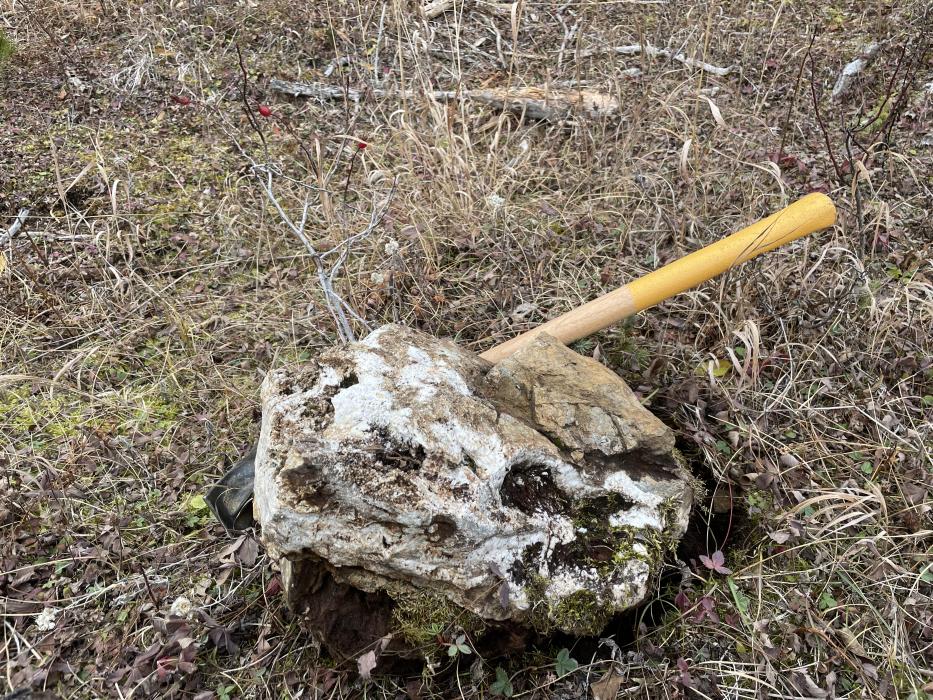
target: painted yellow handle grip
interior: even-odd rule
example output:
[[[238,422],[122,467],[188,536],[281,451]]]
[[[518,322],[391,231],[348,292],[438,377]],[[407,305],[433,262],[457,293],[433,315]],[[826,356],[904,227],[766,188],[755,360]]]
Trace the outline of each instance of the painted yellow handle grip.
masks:
[[[759,255],[814,232],[833,225],[837,216],[833,201],[824,194],[814,193],[802,198],[785,208],[719,241],[677,260],[618,289],[602,296],[491,349],[481,354],[484,359],[495,363],[507,357],[531,341],[540,333],[545,332],[568,344],[578,340],[715,277],[724,272]]]

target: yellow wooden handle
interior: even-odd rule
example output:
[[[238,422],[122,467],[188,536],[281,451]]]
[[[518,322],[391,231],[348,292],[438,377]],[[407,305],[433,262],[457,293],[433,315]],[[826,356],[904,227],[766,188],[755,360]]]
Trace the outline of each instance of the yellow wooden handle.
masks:
[[[566,344],[578,340],[706,281],[765,252],[834,224],[837,213],[832,200],[823,194],[813,192],[785,208],[717,242],[690,254],[514,338],[480,354],[484,359],[495,363],[507,357],[531,341],[539,333],[546,332]]]

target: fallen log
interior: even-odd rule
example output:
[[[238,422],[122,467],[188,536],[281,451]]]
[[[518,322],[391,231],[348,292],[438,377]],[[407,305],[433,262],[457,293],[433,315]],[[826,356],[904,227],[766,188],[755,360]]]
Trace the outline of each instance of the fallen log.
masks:
[[[512,14],[513,7],[516,3],[469,2],[463,2],[463,0],[433,0],[422,7],[422,13],[426,19],[433,19],[450,10],[466,7],[476,9],[487,14],[503,17],[508,17]]]
[[[535,120],[560,121],[578,113],[591,118],[611,116],[619,111],[619,101],[607,93],[585,89],[564,89],[532,87],[508,88],[459,91],[390,91],[376,88],[366,91],[376,97],[396,96],[403,99],[424,96],[440,101],[463,99],[487,105],[497,109],[525,116]],[[272,79],[269,84],[270,90],[295,97],[306,97],[324,100],[347,99],[354,102],[360,102],[364,92],[350,88],[343,88],[316,83],[301,83]]]
[[[601,47],[587,50],[580,53],[580,57],[587,58],[606,53],[614,53],[620,55],[639,55],[643,53],[652,57],[660,57],[679,62],[691,68],[696,68],[715,75],[723,77],[728,75],[735,70],[736,66],[721,67],[689,57],[681,51],[674,52],[669,49],[656,47],[646,43],[612,47]]]

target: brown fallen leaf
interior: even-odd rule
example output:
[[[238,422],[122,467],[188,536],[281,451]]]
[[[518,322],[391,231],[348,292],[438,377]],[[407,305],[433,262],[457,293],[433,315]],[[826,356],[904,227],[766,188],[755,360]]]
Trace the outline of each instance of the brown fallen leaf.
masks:
[[[804,671],[794,671],[789,678],[792,684],[799,693],[801,698],[809,698],[819,700],[827,697],[828,693],[820,687],[812,677]]]
[[[230,544],[222,549],[217,556],[217,561],[224,563],[231,563],[233,560],[235,555],[247,537],[246,535],[241,535]]]
[[[594,700],[615,700],[622,682],[622,677],[615,673],[613,669],[609,669],[599,680],[591,684],[590,688],[593,694]]]
[[[238,549],[235,555],[237,559],[243,566],[250,567],[254,565],[258,556],[258,544],[256,540],[251,537],[247,537],[242,543]]]

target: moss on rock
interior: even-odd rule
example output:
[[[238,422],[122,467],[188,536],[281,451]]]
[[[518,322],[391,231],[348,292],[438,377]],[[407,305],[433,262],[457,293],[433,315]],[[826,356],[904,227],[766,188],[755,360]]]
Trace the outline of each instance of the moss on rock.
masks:
[[[572,542],[555,546],[551,559],[552,563],[592,572],[595,587],[580,589],[558,597],[550,589],[552,577],[535,572],[535,562],[541,555],[540,545],[527,549],[524,564],[524,594],[529,602],[528,623],[540,633],[547,634],[560,630],[582,635],[595,635],[600,633],[614,614],[620,611],[617,600],[619,590],[635,586],[636,573],[649,572],[649,577],[655,576],[665,558],[677,548],[680,529],[677,519],[677,503],[663,503],[658,507],[663,529],[611,524],[611,516],[624,511],[630,504],[622,494],[612,493],[596,498],[580,499],[572,509],[572,521],[578,537]],[[640,597],[632,591],[631,596]]]
[[[540,634],[550,634],[556,631],[572,631],[576,634],[594,636],[601,632],[616,611],[611,601],[604,599],[594,591],[581,589],[555,601],[549,599],[547,595],[548,580],[544,577],[536,575],[530,584],[526,586],[525,591],[532,603],[529,609],[528,622]]]
[[[435,643],[438,636],[443,634],[453,628],[458,628],[469,634],[474,635],[482,633],[487,625],[482,618],[454,603],[444,596],[429,590],[417,589],[397,584],[386,591],[395,604],[393,619],[398,631],[408,644],[421,647]]]

